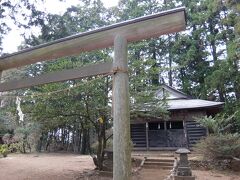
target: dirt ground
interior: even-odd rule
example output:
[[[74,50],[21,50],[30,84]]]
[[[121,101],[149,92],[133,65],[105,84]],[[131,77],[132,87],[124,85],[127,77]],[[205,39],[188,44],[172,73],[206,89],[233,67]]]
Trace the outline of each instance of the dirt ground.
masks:
[[[169,170],[157,169],[142,169],[140,172],[133,177],[133,180],[164,180],[169,174]]]
[[[94,169],[94,165],[92,160],[90,156],[67,154],[56,153],[44,154],[30,154],[24,155],[20,154],[14,155],[10,155],[6,158],[0,158],[0,180],[70,180],[77,179],[80,173]]]
[[[224,171],[218,172],[220,171],[198,171],[194,170],[192,174],[196,176],[196,180],[240,180],[240,173],[238,172],[239,173],[234,172]]]
[[[111,180],[111,177],[102,176],[98,175],[94,169],[94,165],[90,156],[79,155],[58,153],[52,153],[46,154],[30,154],[24,155],[20,154],[14,155],[10,155],[6,158],[0,158],[0,180],[97,180]],[[201,171],[196,171],[196,170],[192,172],[197,177],[196,180],[240,180],[240,173],[223,172]],[[169,170],[147,169],[143,169],[134,174],[133,180],[162,180],[169,175]]]

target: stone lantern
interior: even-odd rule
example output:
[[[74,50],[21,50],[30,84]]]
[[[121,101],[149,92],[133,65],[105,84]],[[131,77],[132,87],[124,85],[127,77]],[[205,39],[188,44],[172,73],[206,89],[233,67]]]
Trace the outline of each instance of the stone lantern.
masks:
[[[192,176],[192,172],[190,166],[189,167],[188,154],[192,153],[187,149],[185,148],[181,148],[179,149],[174,153],[181,155],[180,156],[180,158],[176,174],[175,179],[176,180],[193,180],[196,178]]]

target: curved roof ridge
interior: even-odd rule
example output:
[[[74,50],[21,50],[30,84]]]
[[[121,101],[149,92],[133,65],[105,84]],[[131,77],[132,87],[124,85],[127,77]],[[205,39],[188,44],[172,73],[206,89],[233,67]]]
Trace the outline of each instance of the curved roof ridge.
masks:
[[[180,99],[178,100],[169,100],[167,101],[168,107],[167,109],[170,110],[185,109],[189,109],[206,108],[212,108],[216,107],[219,108],[223,106],[224,102],[218,102],[205,100],[197,99]]]

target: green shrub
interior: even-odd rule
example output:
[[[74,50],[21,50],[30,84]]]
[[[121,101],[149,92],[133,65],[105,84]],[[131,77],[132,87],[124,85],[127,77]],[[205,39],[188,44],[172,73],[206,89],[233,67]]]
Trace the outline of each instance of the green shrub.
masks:
[[[207,128],[210,134],[216,134],[239,133],[240,127],[240,111],[236,111],[236,112],[230,115],[224,114],[220,114],[214,117],[210,116],[206,116],[198,118],[196,116],[195,120],[199,122],[202,125]]]
[[[2,145],[0,145],[0,153],[4,156],[2,157],[7,157],[8,152],[9,154],[8,145],[4,144]]]
[[[14,143],[10,144],[8,148],[9,150],[9,152],[13,153],[18,152],[22,152],[22,143],[20,142],[16,143]]]
[[[239,158],[240,156],[240,135],[238,134],[218,134],[216,135],[210,135],[204,139],[203,139],[197,144],[196,145],[194,149],[195,151],[203,154],[204,156],[204,158],[213,160],[220,159],[227,159],[235,157]]]

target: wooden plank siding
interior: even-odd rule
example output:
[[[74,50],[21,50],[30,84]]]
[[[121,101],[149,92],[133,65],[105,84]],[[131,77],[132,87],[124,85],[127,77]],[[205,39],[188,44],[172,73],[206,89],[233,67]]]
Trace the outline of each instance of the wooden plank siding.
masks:
[[[148,148],[148,133],[146,128],[146,124],[142,123],[144,124],[131,124],[131,138],[134,148],[140,148],[144,149]]]
[[[195,121],[186,121],[186,125],[187,135],[188,144],[189,148],[191,148],[204,137],[208,136],[207,135],[207,129],[204,127],[199,123]]]
[[[16,89],[31,87],[32,86],[46,84],[54,82],[59,82],[68,80],[79,79],[92,76],[107,74],[111,72],[112,68],[112,62],[105,62],[107,63],[102,63],[90,65],[88,66],[75,69],[70,69],[54,72],[41,75],[31,78],[24,79],[18,80],[13,80],[8,82],[0,83],[0,92],[8,91]]]
[[[206,109],[201,109],[193,110],[182,110],[170,111],[170,116],[167,121],[163,119],[155,117],[147,117],[135,118],[131,120],[131,126],[137,126],[146,123],[150,124],[151,123],[164,123],[164,128],[157,130],[147,130],[148,136],[146,144],[149,143],[149,147],[145,146],[145,150],[171,150],[176,149],[181,147],[185,147],[192,148],[194,144],[207,135],[207,129],[203,127],[197,122],[195,120],[196,117],[202,117],[206,115]],[[166,122],[183,122],[183,129],[172,129],[167,128]],[[134,132],[130,133],[135,134],[139,133],[136,128]],[[139,150],[139,146],[134,146],[134,150]],[[133,142],[137,141],[133,138]],[[142,146],[140,150],[144,150]]]
[[[5,70],[31,64],[42,61],[54,59],[67,56],[80,54],[82,52],[90,51],[98,49],[106,48],[112,46],[116,35],[120,35],[126,39],[128,43],[145,39],[159,36],[165,34],[177,32],[185,29],[186,25],[185,18],[185,8],[177,8],[172,10],[166,11],[156,14],[142,17],[108,26],[94,30],[60,39],[55,41],[37,46],[15,53],[1,57],[0,58],[0,70]]]

